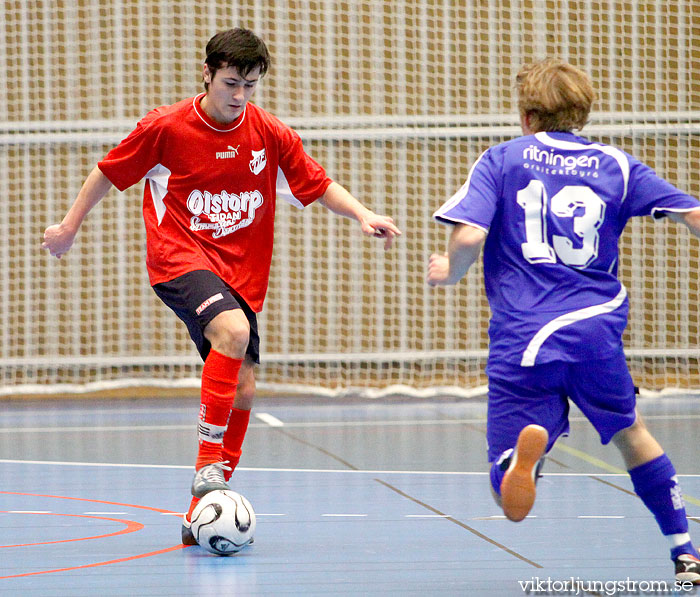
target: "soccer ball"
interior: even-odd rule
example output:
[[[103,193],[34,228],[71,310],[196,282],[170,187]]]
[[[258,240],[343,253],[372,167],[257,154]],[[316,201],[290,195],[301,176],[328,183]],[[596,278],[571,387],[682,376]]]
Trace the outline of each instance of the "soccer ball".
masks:
[[[256,518],[253,508],[247,499],[241,495],[231,490],[216,490],[208,493],[199,501],[192,513],[191,531],[201,547],[210,552],[219,555],[230,555],[236,553],[252,542],[256,526]]]

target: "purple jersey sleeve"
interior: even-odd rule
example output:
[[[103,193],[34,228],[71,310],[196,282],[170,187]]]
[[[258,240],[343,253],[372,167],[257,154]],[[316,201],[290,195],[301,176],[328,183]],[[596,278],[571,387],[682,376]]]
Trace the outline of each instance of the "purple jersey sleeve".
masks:
[[[651,168],[632,157],[628,156],[630,164],[630,184],[626,204],[623,208],[626,219],[636,216],[644,216],[651,215],[658,219],[665,216],[667,212],[685,212],[700,208],[700,201],[685,193],[657,175]]]
[[[465,183],[433,216],[438,222],[450,224],[471,224],[488,232],[498,207],[502,181],[499,175],[502,168],[502,157],[492,148],[482,153],[472,167]]]

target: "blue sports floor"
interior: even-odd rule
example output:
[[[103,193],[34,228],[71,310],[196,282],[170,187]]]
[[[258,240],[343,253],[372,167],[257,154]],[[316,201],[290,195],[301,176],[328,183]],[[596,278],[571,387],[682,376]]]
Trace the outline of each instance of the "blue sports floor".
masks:
[[[187,507],[195,451],[198,398],[184,399],[4,401],[0,413],[0,595],[19,596],[332,595],[476,595],[575,594],[564,581],[578,583],[579,595],[642,594],[645,588],[669,589],[655,594],[698,594],[698,590],[672,592],[674,580],[667,543],[632,488],[615,448],[600,446],[595,432],[576,410],[572,412],[571,436],[559,442],[549,456],[531,517],[518,525],[505,520],[491,499],[485,460],[485,403],[480,400],[417,400],[347,401],[292,398],[259,398],[232,486],[252,502],[258,517],[256,543],[233,557],[214,557],[198,547],[180,546],[180,513]],[[640,408],[651,430],[673,459],[685,492],[692,536],[700,543],[700,463],[697,451],[700,397],[640,398]]]

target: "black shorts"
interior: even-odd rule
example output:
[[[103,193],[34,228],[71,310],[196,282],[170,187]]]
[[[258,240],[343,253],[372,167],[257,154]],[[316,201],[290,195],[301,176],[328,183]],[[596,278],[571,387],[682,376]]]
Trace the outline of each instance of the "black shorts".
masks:
[[[189,333],[203,360],[207,358],[212,346],[204,335],[204,330],[214,317],[227,310],[242,309],[250,325],[250,336],[246,356],[259,365],[259,338],[256,314],[238,294],[210,270],[196,270],[164,283],[154,284],[153,289],[158,296],[186,325]]]

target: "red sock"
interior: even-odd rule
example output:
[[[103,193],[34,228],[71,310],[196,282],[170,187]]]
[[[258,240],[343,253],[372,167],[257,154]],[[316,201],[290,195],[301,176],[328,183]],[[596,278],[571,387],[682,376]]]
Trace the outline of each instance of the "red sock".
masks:
[[[248,427],[250,415],[250,410],[244,410],[232,408],[230,413],[230,417],[227,429],[224,436],[223,445],[223,460],[228,460],[230,468],[235,469],[240,459],[242,446]],[[225,477],[228,482],[234,470],[224,472]]]
[[[224,471],[224,478],[229,481],[237,464],[240,460],[242,444],[247,430],[251,411],[232,408],[228,425],[227,430],[224,436],[224,444],[222,452],[223,460],[228,460],[232,471]],[[200,500],[200,499],[193,496],[187,514],[187,520],[191,522],[191,518],[192,512]]]
[[[199,415],[199,448],[195,466],[196,470],[208,464],[222,461],[222,446],[232,407],[238,382],[238,374],[243,360],[232,358],[215,351],[211,350],[205,362],[202,373],[200,414]]]
[[[188,511],[186,515],[187,521],[190,522],[192,521],[192,513],[194,509],[200,500],[200,498],[192,497],[191,503],[189,507]]]

